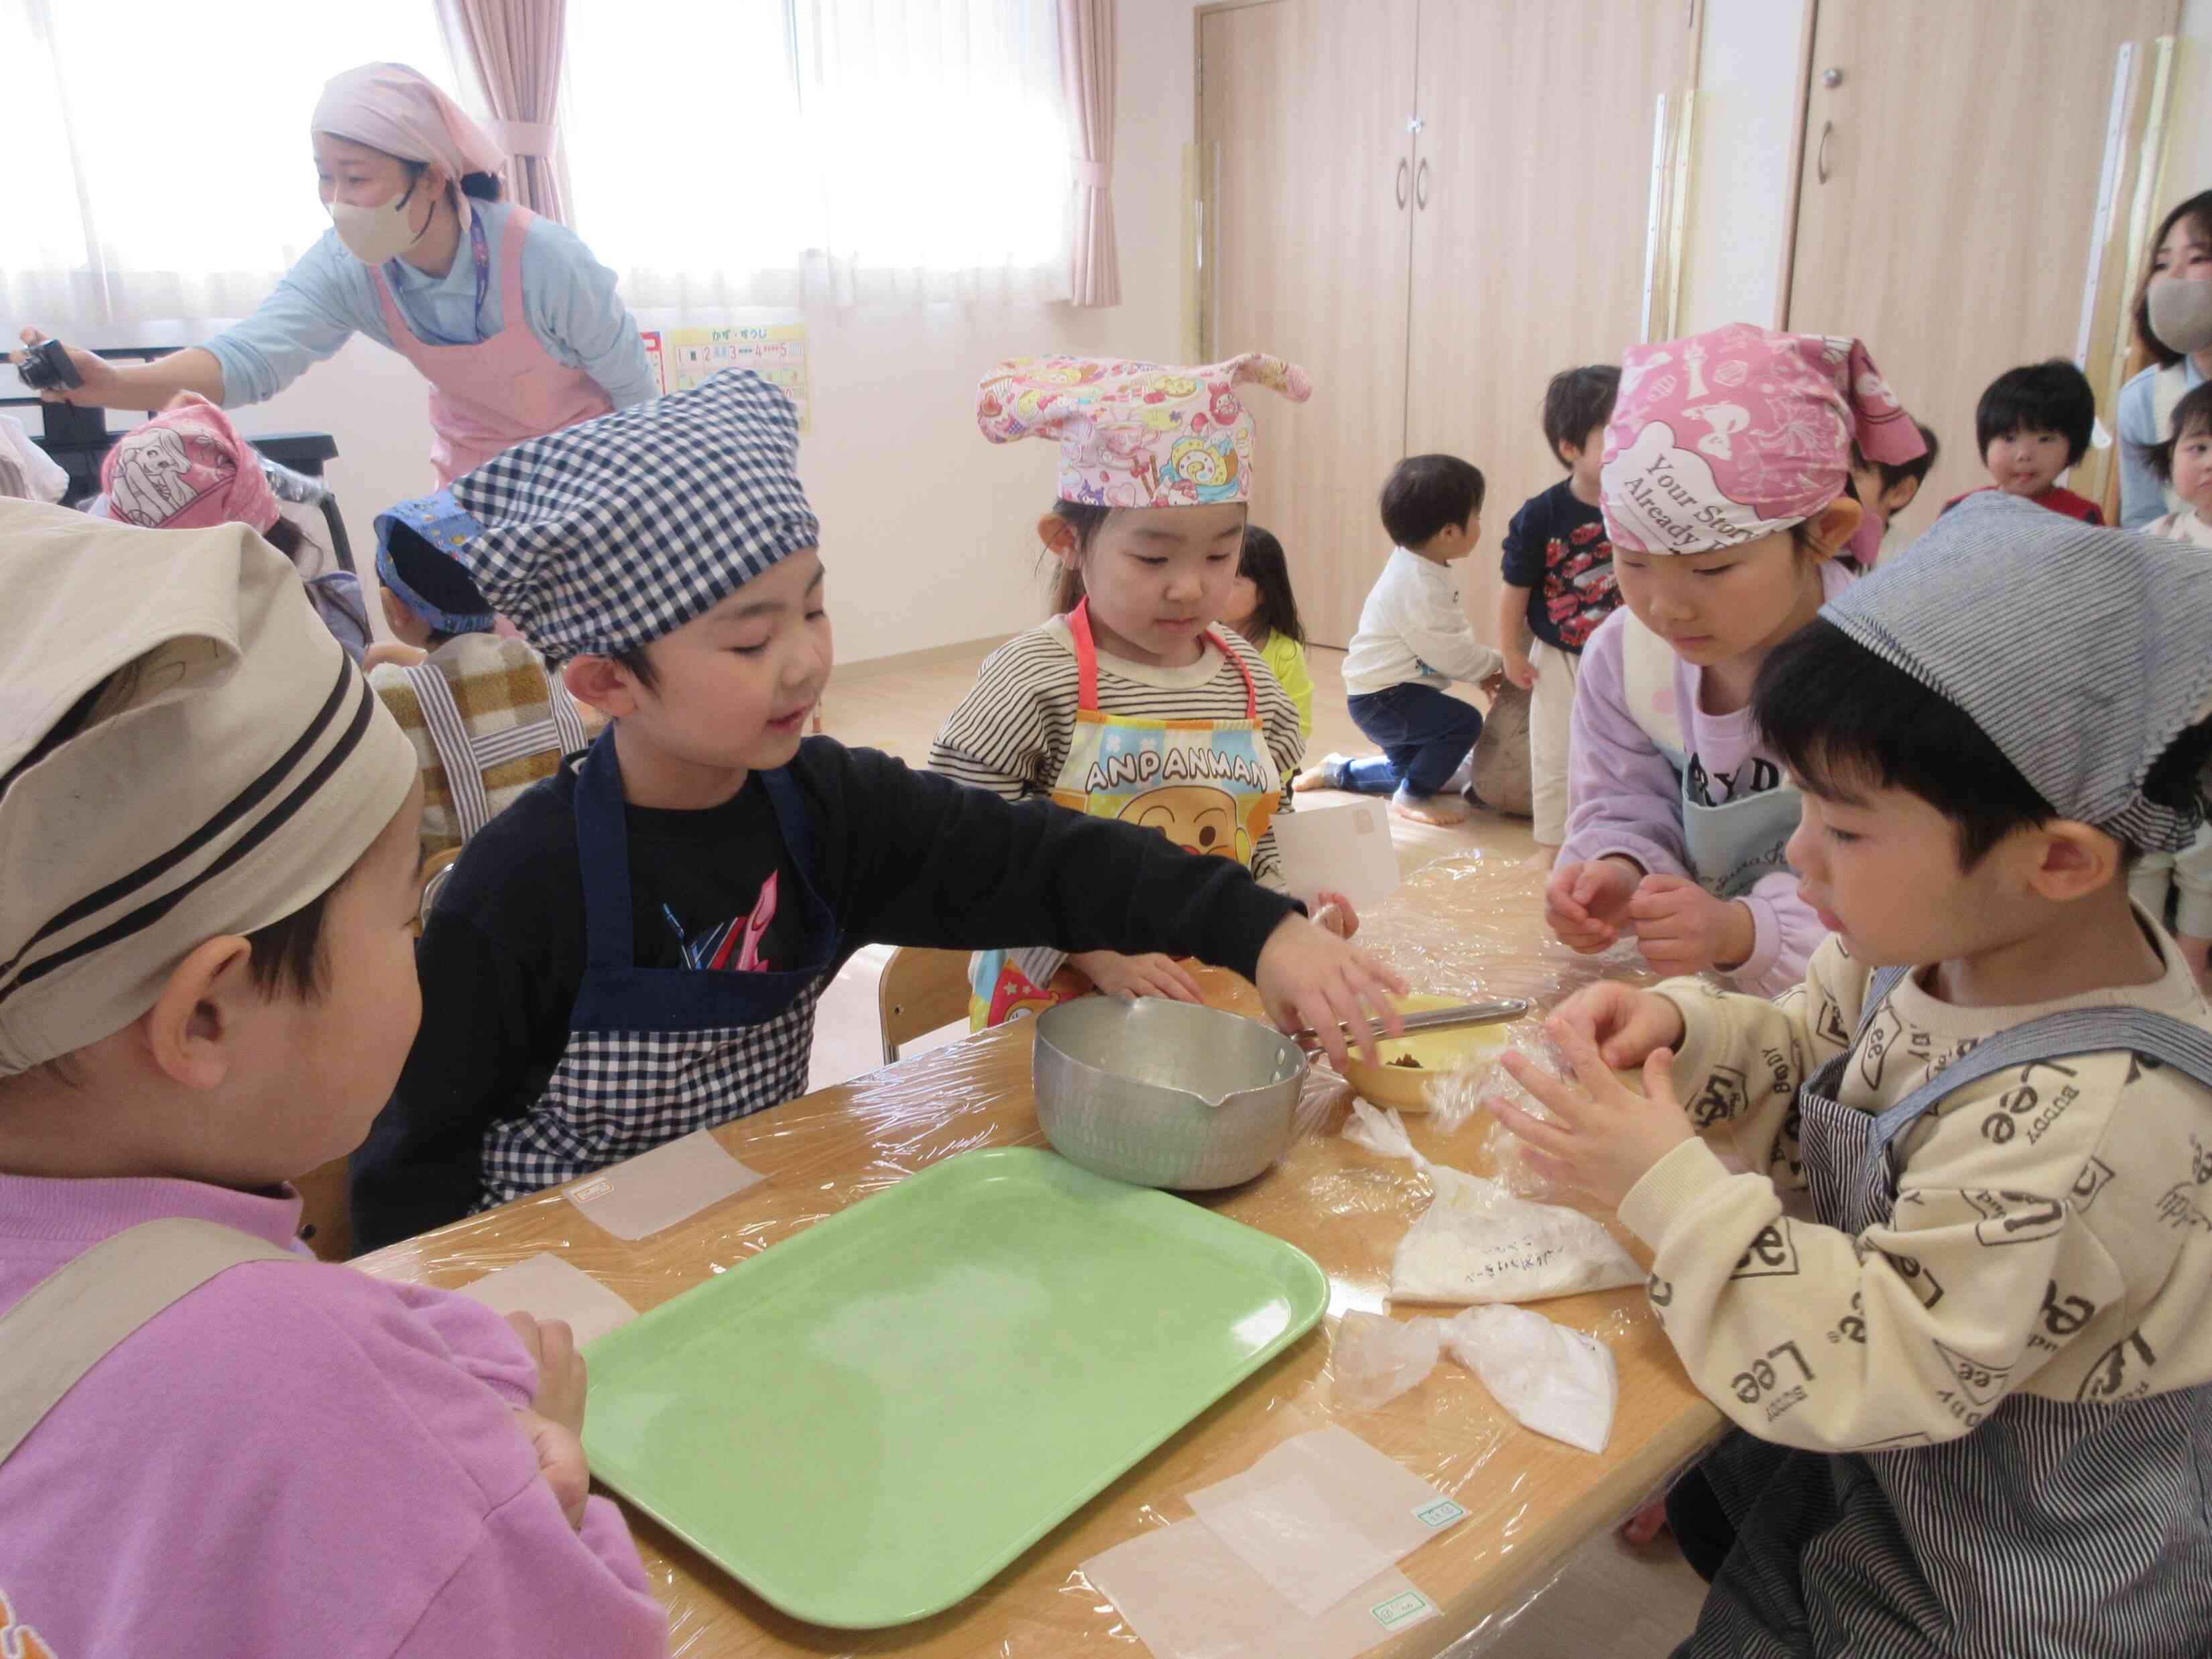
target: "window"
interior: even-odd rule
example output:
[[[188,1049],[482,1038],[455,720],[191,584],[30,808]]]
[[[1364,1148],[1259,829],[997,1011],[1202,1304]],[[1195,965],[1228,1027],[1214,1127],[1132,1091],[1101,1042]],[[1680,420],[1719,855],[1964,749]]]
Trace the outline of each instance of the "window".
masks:
[[[403,60],[450,87],[453,78],[432,3],[301,5],[297,0],[225,0],[216,10],[162,0],[0,0],[0,65],[4,65],[11,163],[0,175],[0,312],[21,325],[240,317],[257,305],[285,268],[329,228],[318,198],[307,129],[314,103],[329,76],[367,60]]]
[[[809,292],[844,301],[882,290],[1066,297],[1071,171],[1054,0],[568,0],[562,150],[578,232],[619,272],[633,307],[793,302]],[[246,315],[329,223],[317,201],[307,131],[313,104],[328,76],[364,61],[406,61],[451,89],[461,87],[439,26],[437,0],[303,6],[298,0],[225,0],[215,13],[171,0],[0,0],[0,48],[14,155],[0,182],[0,315],[55,330],[75,325],[191,323]]]
[[[623,277],[632,305],[789,303],[811,287],[848,299],[884,289],[959,291],[987,283],[1030,297],[1065,296],[1071,167],[1054,0],[569,0],[565,142],[578,230]]]

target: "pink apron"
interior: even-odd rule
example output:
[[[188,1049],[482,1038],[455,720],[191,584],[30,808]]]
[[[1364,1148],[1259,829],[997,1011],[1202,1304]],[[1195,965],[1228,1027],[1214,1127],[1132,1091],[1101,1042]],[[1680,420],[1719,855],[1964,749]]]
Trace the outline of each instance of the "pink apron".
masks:
[[[613,405],[605,389],[586,372],[564,365],[545,350],[529,325],[524,306],[521,265],[524,240],[534,216],[520,207],[511,207],[504,226],[500,258],[502,327],[477,343],[447,346],[426,345],[407,327],[380,268],[373,272],[392,344],[431,383],[428,408],[434,432],[431,456],[439,489],[514,445],[611,411]],[[480,273],[477,305],[481,306],[483,283]]]

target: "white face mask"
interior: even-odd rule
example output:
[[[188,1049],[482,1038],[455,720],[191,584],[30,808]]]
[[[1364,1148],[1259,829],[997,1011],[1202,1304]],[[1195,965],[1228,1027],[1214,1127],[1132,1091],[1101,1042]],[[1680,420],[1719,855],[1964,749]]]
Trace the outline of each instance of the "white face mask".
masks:
[[[2187,356],[2212,345],[2212,279],[2189,279],[2164,276],[2153,280],[2148,292],[2148,309],[2153,334],[2171,349]]]
[[[420,177],[396,198],[379,206],[367,207],[335,201],[329,204],[329,211],[338,236],[349,252],[367,265],[378,266],[404,253],[428,233],[428,222],[419,232],[410,226],[407,208]]]

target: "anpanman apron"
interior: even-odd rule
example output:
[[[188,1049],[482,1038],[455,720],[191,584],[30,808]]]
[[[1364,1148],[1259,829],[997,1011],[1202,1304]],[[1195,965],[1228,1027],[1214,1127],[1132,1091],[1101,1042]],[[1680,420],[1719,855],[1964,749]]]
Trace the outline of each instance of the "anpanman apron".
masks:
[[[1154,828],[1191,853],[1233,858],[1248,867],[1280,800],[1281,775],[1267,744],[1252,672],[1241,658],[1210,629],[1203,638],[1236,666],[1245,685],[1246,714],[1243,720],[1153,720],[1103,714],[1097,708],[1097,656],[1085,599],[1067,618],[1080,673],[1079,707],[1068,752],[1051,793],[1054,803],[1076,811]],[[1066,1001],[1089,989],[1080,973],[1066,967],[1044,988],[1032,983],[1003,948],[978,952],[971,960],[971,1026],[980,1030]]]

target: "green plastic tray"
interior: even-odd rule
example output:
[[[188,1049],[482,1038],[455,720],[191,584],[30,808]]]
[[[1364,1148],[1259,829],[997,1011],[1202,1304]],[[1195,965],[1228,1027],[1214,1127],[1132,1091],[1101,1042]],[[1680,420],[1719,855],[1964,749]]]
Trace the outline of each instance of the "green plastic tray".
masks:
[[[941,1162],[718,1275],[592,1343],[586,1446],[594,1474],[783,1612],[820,1626],[866,1629],[902,1624],[940,1612],[977,1589],[1085,1502],[1316,1323],[1328,1301],[1326,1276],[1294,1247],[1180,1199],[1095,1176],[1041,1149],[974,1151]]]

